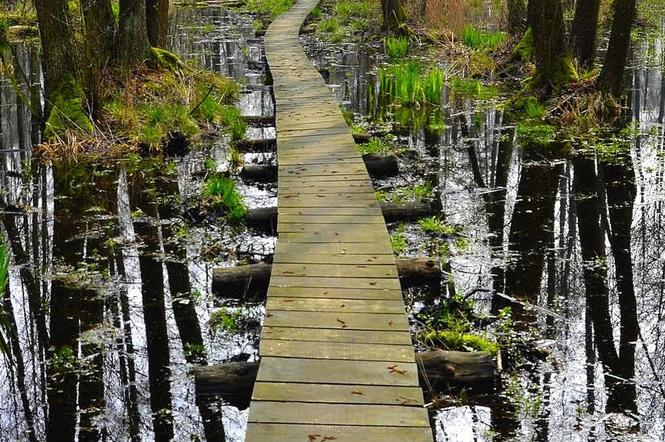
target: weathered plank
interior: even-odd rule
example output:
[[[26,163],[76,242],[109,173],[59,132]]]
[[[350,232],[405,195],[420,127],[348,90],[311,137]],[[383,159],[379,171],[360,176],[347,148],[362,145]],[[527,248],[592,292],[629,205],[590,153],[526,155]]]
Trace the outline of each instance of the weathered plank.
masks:
[[[343,298],[335,299],[331,299],[288,297],[270,297],[267,302],[267,307],[270,311],[275,310],[312,311],[325,312],[379,313],[400,314],[404,314],[404,305],[401,299],[387,300],[369,300],[347,299]]]
[[[259,382],[255,384],[253,396],[255,400],[270,401],[281,401],[338,403],[384,405],[417,405],[422,404],[422,391],[420,387],[415,387],[352,385],[339,385]]]
[[[402,287],[397,279],[359,278],[353,277],[340,278],[326,277],[272,276],[270,286],[273,287],[319,287],[334,288],[369,289],[389,289],[398,290]]]
[[[278,442],[349,442],[432,442],[432,435],[430,427],[379,427],[357,426],[339,426],[279,424],[248,423],[247,440]]]
[[[397,269],[394,263],[389,265],[344,265],[322,264],[311,264],[277,264],[273,265],[272,272],[272,276],[292,276],[315,277],[332,277],[343,278],[347,277],[396,278],[398,277]]]
[[[381,331],[371,331],[340,329],[336,330],[332,329],[318,329],[286,327],[276,327],[264,326],[262,330],[262,339],[294,341],[328,342],[380,344],[405,345],[411,345],[411,337],[409,332]]]
[[[318,312],[286,311],[270,311],[267,316],[264,323],[267,326],[279,327],[318,328],[360,330],[377,330],[400,331],[409,331],[408,323],[404,314],[390,314],[352,313]]]
[[[402,406],[372,405],[306,403],[291,402],[288,407],[283,407],[279,402],[257,401],[252,405],[257,412],[251,416],[257,416],[250,422],[275,423],[291,423],[379,426],[412,427],[427,426],[428,422],[421,408]]]
[[[300,359],[265,357],[261,361],[260,369],[257,375],[257,382],[291,382],[321,384],[357,384],[361,379],[363,385],[403,386],[413,386],[418,385],[417,374],[417,367],[415,363],[360,361],[351,361],[308,359]]]
[[[360,343],[356,344],[344,343],[301,342],[278,340],[262,340],[260,348],[260,356],[318,359],[339,360],[415,362],[414,352],[411,345],[407,346],[372,344]]]
[[[298,297],[309,298],[344,299],[377,300],[402,300],[401,289],[361,289],[352,287],[348,288],[314,287],[270,286],[268,293],[268,298],[275,297],[289,297],[294,298]]]

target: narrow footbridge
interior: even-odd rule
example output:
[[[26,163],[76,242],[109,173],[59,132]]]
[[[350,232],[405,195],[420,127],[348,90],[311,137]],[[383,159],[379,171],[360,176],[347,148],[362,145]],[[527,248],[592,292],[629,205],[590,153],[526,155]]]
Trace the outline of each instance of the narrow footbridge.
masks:
[[[266,54],[274,82],[278,147],[278,237],[268,295],[267,312],[260,343],[261,363],[253,392],[246,441],[251,442],[321,442],[326,441],[401,442],[433,441],[428,416],[425,409],[396,267],[385,223],[367,171],[334,97],[308,59],[299,42],[299,28],[319,0],[300,0],[293,8],[275,21],[266,33]]]

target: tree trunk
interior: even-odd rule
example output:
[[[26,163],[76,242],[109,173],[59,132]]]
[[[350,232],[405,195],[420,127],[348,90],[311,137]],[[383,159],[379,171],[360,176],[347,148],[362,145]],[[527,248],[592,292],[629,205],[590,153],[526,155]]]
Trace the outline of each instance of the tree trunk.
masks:
[[[381,0],[383,19],[383,26],[385,30],[395,31],[399,30],[405,19],[405,14],[402,3],[402,0]]]
[[[566,81],[565,68],[566,47],[565,42],[566,29],[563,18],[563,7],[560,0],[530,0],[528,7],[528,22],[533,31],[534,43],[534,54],[537,70],[535,78],[535,86],[544,87],[546,95],[550,94]]]
[[[608,47],[602,71],[598,79],[598,85],[601,90],[611,93],[618,98],[622,94],[623,88],[624,71],[626,66],[629,47],[631,30],[636,12],[636,0],[615,0],[614,5],[614,18]]]
[[[526,29],[527,8],[524,0],[507,0],[508,17],[507,18],[509,31],[510,29],[511,34],[516,35],[522,34]]]
[[[138,65],[144,61],[149,57],[150,45],[147,32],[146,4],[144,0],[120,0],[119,6],[120,8],[119,28],[116,49],[119,61],[126,67],[133,67]]]
[[[571,31],[571,45],[579,66],[587,69],[592,67],[595,56],[599,9],[600,7],[600,0],[578,0]]]
[[[45,115],[48,115],[51,107],[49,102],[60,88],[62,84],[77,77],[77,60],[75,56],[74,36],[68,6],[67,0],[35,0],[34,3],[37,14],[41,39],[45,80],[45,92],[47,99],[47,103]]]
[[[86,75],[87,92],[93,115],[101,108],[101,83],[102,71],[109,61],[113,51],[116,24],[110,0],[81,0],[81,6],[83,17],[86,42],[88,71]]]
[[[150,43],[154,47],[165,48],[168,29],[169,0],[146,0],[147,31]]]

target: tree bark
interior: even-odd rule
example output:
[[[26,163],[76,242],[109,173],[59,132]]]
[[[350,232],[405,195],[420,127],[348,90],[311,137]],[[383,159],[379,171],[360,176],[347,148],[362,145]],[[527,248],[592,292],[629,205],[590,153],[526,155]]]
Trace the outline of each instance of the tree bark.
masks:
[[[508,19],[508,27],[512,35],[517,35],[522,34],[526,29],[527,8],[524,0],[507,0]]]
[[[571,34],[571,45],[579,66],[587,69],[592,67],[595,56],[599,9],[600,9],[600,0],[578,0],[572,25]]]
[[[534,41],[534,55],[537,70],[535,80],[536,86],[545,88],[546,96],[559,87],[564,80],[564,64],[566,53],[565,37],[566,33],[563,17],[563,7],[560,0],[530,0],[528,6],[528,22],[533,31]]]
[[[405,20],[405,12],[402,4],[402,0],[381,0],[383,19],[383,26],[385,30],[398,31]]]
[[[636,0],[615,0],[614,5],[614,18],[607,52],[606,53],[603,68],[598,79],[598,87],[602,90],[610,93],[617,97],[621,96],[623,89],[624,81],[624,75],[630,43],[630,36],[631,30],[636,13]]]
[[[146,8],[147,30],[150,43],[153,47],[165,48],[168,29],[169,0],[146,0]]]
[[[432,387],[437,391],[443,391],[452,387],[470,388],[476,391],[483,392],[491,391],[494,385],[496,370],[495,364],[491,355],[485,352],[461,352],[436,350],[416,354],[416,359],[419,370],[419,376],[422,388]],[[232,405],[241,409],[247,408],[251,401],[251,396],[259,366],[259,362],[229,362],[210,366],[194,367],[191,371],[195,379],[197,397],[214,396],[219,396]]]
[[[147,32],[146,3],[144,0],[120,0],[119,6],[120,11],[118,35],[116,48],[118,58],[121,64],[127,67],[135,67],[144,61],[149,57],[150,45]]]
[[[50,107],[49,100],[56,94],[62,84],[68,80],[77,78],[77,61],[74,50],[74,35],[67,0],[35,0],[34,3],[37,14],[40,32],[43,58],[43,66],[45,77],[45,92],[47,99],[47,103],[45,115],[49,115]]]

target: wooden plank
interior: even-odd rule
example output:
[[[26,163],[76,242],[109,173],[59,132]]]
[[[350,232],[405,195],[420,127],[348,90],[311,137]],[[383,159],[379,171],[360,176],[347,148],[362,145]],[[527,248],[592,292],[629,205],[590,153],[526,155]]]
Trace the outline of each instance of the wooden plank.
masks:
[[[252,396],[254,400],[267,401],[278,401],[282,402],[289,401],[318,403],[316,402],[359,404],[386,405],[409,405],[418,406],[423,404],[422,389],[418,387],[400,387],[396,386],[388,387],[383,386],[351,385],[306,384],[296,383],[277,383],[259,382],[255,384]]]
[[[428,425],[427,414],[422,408],[416,407],[377,405],[333,404],[305,403],[292,402],[285,406],[278,402],[258,401],[253,404],[254,409],[251,422],[274,423],[330,424],[335,425],[395,426],[400,427],[422,427]]]
[[[395,265],[394,257],[387,255],[358,255],[325,253],[323,251],[316,251],[305,256],[297,253],[293,253],[286,251],[280,254],[276,254],[273,259],[273,263],[278,264],[321,264],[344,265]]]
[[[407,346],[372,344],[360,343],[356,344],[344,343],[335,343],[305,342],[278,340],[262,340],[260,346],[260,356],[267,356],[295,358],[320,359],[345,360],[372,361],[384,361],[415,362],[414,352],[411,345]]]
[[[390,289],[397,290],[401,289],[400,282],[396,279],[372,278],[371,277],[365,278],[347,277],[343,278],[327,277],[312,277],[288,276],[272,275],[270,285],[272,287],[316,287],[339,288],[348,288],[361,290],[364,289]]]
[[[375,289],[343,288],[317,287],[270,286],[268,290],[268,297],[285,297],[294,298],[298,297],[307,298],[351,299],[368,300],[381,300],[402,299],[401,289]]]
[[[262,358],[257,377],[257,382],[290,382],[320,384],[353,384],[395,386],[413,386],[418,385],[416,364],[412,363],[363,361],[304,359],[276,358],[267,356]]]
[[[285,242],[277,240],[275,255],[282,254],[293,254],[297,255],[312,254],[351,255],[386,255],[393,256],[393,251],[389,244],[385,243],[345,243],[341,242],[329,243],[324,246],[316,243],[305,243]]]
[[[314,342],[329,342],[379,344],[404,345],[412,345],[411,336],[409,332],[403,331],[371,331],[339,329],[322,329],[264,326],[262,330],[261,339]]]
[[[333,299],[290,297],[270,297],[267,301],[267,309],[270,310],[317,311],[322,312],[343,312],[366,313],[376,313],[405,314],[405,309],[402,299],[386,300],[369,300],[347,299],[343,298]]]
[[[383,235],[379,235],[383,229],[378,232],[368,231],[361,231],[349,229],[345,230],[338,228],[317,232],[284,232],[279,234],[279,240],[283,243],[289,242],[302,243],[340,243],[373,244],[381,242],[387,247],[389,247],[387,233]],[[334,225],[337,226],[344,226],[342,225]]]
[[[270,311],[266,316],[264,323],[267,326],[277,327],[322,328],[332,329],[406,331],[410,329],[404,314],[385,314],[357,313],[313,312],[287,311]]]
[[[317,232],[323,230],[329,230],[334,231],[340,229],[340,228],[347,229],[355,228],[367,231],[377,228],[382,228],[382,224],[378,223],[362,223],[358,222],[354,223],[325,223],[321,222],[317,223],[295,223],[279,222],[278,220],[277,232],[281,233],[308,232]]]
[[[315,215],[292,215],[282,214],[278,219],[278,224],[292,224],[296,225],[311,224],[360,224],[364,225],[369,224],[377,224],[381,225],[385,224],[384,218],[381,216],[365,216],[361,217],[354,215],[349,215],[345,216],[341,215],[323,215],[319,216]]]
[[[272,276],[290,276],[294,277],[298,276],[307,277],[328,277],[343,278],[352,277],[375,278],[398,278],[397,268],[394,263],[390,265],[376,265],[354,264],[347,265],[343,264],[338,265],[328,264],[287,264],[279,263],[272,266]]]
[[[383,427],[349,426],[300,425],[284,424],[248,423],[247,441],[294,442],[403,442],[432,442],[432,430],[428,427]]]

